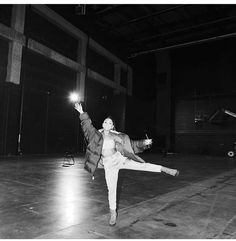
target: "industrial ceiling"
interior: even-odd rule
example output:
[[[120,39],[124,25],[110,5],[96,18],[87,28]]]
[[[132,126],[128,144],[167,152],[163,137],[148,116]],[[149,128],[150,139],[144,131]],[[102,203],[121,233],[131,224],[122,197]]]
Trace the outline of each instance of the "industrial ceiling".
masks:
[[[61,15],[67,20],[102,44],[109,46],[113,46],[114,51],[121,53],[126,58],[133,58],[140,55],[163,50],[164,49],[170,49],[212,41],[224,38],[236,37],[236,5],[232,4],[118,4],[109,5],[107,4],[83,4],[75,5],[72,4],[68,5],[47,5],[52,9]]]

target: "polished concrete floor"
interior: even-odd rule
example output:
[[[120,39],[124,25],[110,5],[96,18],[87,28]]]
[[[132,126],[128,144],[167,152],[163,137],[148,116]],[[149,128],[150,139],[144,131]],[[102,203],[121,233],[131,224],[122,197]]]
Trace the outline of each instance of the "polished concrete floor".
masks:
[[[154,163],[158,163],[165,166],[180,169],[180,176],[176,177],[160,174],[125,170],[120,171],[118,196],[119,200],[118,220],[116,226],[112,227],[108,225],[109,214],[106,185],[103,170],[98,170],[94,181],[83,168],[84,157],[76,157],[75,164],[68,167],[63,167],[64,157],[34,157],[0,158],[0,239],[16,239],[20,238],[29,239],[106,239],[163,239],[196,238],[200,239],[211,238],[236,238],[236,160],[224,157],[170,155],[165,157],[150,152],[143,155],[144,159]]]

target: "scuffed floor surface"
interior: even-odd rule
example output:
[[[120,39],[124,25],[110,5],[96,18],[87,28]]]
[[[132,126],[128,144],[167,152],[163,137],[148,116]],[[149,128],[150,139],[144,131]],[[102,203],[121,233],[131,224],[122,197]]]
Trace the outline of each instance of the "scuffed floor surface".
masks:
[[[119,204],[118,217],[116,226],[112,227],[108,226],[109,213],[106,184],[103,170],[98,170],[95,176],[95,181],[83,168],[83,157],[76,157],[75,164],[68,167],[63,167],[63,157],[37,157],[2,158],[0,162],[0,239],[16,239],[20,238],[29,239],[116,239],[195,239],[217,238],[232,239],[236,238],[236,160],[225,157],[190,156],[176,155],[164,157],[158,154],[146,153],[142,157],[147,161],[178,169],[180,170],[180,177],[174,177],[162,174],[124,170],[120,171],[118,194]]]

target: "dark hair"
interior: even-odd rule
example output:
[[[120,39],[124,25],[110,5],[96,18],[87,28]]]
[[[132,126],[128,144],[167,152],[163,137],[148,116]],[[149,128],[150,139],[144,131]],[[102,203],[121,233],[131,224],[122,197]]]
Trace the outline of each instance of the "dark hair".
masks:
[[[111,119],[113,123],[113,130],[116,131],[116,127],[115,122],[112,116],[108,115],[110,116],[108,116],[103,120],[107,119]]]

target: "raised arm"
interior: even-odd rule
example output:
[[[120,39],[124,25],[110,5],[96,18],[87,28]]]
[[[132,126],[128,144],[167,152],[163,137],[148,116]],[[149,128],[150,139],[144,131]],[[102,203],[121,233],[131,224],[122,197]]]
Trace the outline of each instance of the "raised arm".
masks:
[[[92,122],[88,114],[89,113],[84,112],[82,107],[81,103],[75,103],[74,109],[75,108],[80,114],[79,118],[80,117],[82,129],[84,133],[85,137],[86,138],[89,143],[93,137],[95,133],[98,132],[96,128],[92,125]]]

